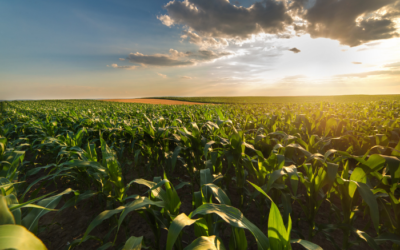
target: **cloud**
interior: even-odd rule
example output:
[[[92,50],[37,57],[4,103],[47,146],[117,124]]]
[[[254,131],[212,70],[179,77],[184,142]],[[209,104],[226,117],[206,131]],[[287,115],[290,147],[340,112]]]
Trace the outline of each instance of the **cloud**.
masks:
[[[192,31],[183,31],[184,34],[181,37],[183,40],[188,39],[190,43],[198,45],[201,48],[209,48],[207,47],[219,48],[224,47],[229,45],[227,39],[222,38],[218,39],[211,37],[202,37],[196,33]]]
[[[233,4],[228,0],[172,0],[164,6],[168,14],[156,17],[164,24],[169,27],[176,25],[183,25],[185,30],[182,39],[189,39],[190,43],[197,44],[202,48],[215,46],[217,48],[228,41],[222,39],[246,40],[254,35],[263,33],[272,34],[282,38],[289,38],[297,32],[298,35],[308,33],[314,38],[322,37],[337,40],[343,45],[356,46],[372,41],[391,38],[398,36],[396,19],[400,17],[400,0],[258,0],[248,7],[241,6],[237,3]]]
[[[396,68],[391,68],[391,70],[378,70],[365,72],[348,74],[337,75],[336,77],[348,77],[361,78],[365,78],[371,76],[400,76],[400,67]]]
[[[159,73],[156,74],[160,76],[163,78],[167,78],[167,75]]]
[[[352,64],[356,64],[357,65],[362,64],[362,62],[352,62]]]
[[[141,53],[137,52],[138,53],[131,53],[128,55],[128,59],[131,63],[135,63],[143,65],[162,66],[178,66],[193,65],[195,61],[189,60],[179,60],[174,57],[176,56],[165,54],[164,54],[145,55]]]
[[[132,63],[139,64],[143,66],[185,66],[194,65],[200,62],[212,61],[219,58],[227,56],[233,53],[226,51],[216,52],[209,50],[199,50],[195,52],[180,52],[174,49],[170,49],[168,54],[163,54],[145,55],[138,52],[128,54],[128,60]]]
[[[169,27],[173,25],[174,25],[174,21],[167,15],[160,15],[162,16],[157,16],[157,20],[158,19],[165,25]]]
[[[289,49],[289,51],[291,51],[295,53],[298,53],[302,51],[298,49],[294,47],[294,48]]]
[[[221,57],[232,55],[232,53],[227,51],[217,52],[215,52],[211,50],[200,50],[196,53],[190,53],[189,56],[193,58],[195,58],[196,61],[209,61],[217,59]]]
[[[323,37],[338,40],[342,44],[352,46],[357,46],[370,41],[390,38],[398,36],[396,29],[396,23],[390,18],[394,18],[396,5],[394,5],[399,3],[398,0],[316,0],[314,6],[304,11],[303,19],[307,22],[307,26],[302,28],[314,38]],[[392,15],[385,15],[382,13],[392,13]]]
[[[393,63],[385,65],[385,68],[399,68],[400,70],[400,62],[395,62],[397,63]]]
[[[111,64],[111,66],[107,65],[107,67],[117,68],[131,70],[135,69],[137,66],[128,65],[124,66],[120,66],[117,64]]]
[[[182,79],[186,79],[189,80],[193,78],[189,76],[182,76],[180,78]]]
[[[125,61],[125,58],[119,58],[120,61]]]
[[[157,17],[164,25],[169,26],[176,24],[184,25],[204,36],[220,38],[234,38],[243,39],[250,38],[253,34],[262,33],[262,32],[276,34],[285,30],[285,27],[293,21],[287,11],[286,5],[282,1],[268,0],[264,0],[253,4],[247,8],[231,4],[228,0],[173,0],[164,6],[169,14]]]

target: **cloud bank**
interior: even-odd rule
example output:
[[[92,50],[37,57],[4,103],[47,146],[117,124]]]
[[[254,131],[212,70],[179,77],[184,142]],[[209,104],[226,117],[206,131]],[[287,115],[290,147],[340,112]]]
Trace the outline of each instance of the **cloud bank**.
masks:
[[[322,37],[337,40],[343,45],[356,46],[372,41],[391,38],[399,36],[396,20],[400,17],[400,0],[267,0],[257,1],[249,7],[238,6],[226,0],[172,0],[164,6],[168,13],[157,17],[165,26],[181,25],[185,27],[183,38],[194,44],[214,46],[227,42],[223,39],[236,39],[241,40],[250,38],[254,35],[262,33],[272,34],[282,37],[291,37],[294,33],[299,34],[309,33],[313,38]]]
[[[286,25],[291,24],[293,20],[288,13],[284,3],[272,0],[265,0],[261,2],[257,2],[247,8],[231,4],[228,0],[188,0],[180,1],[174,0],[165,5],[168,15],[163,15],[158,17],[164,25],[169,26],[177,24],[187,26],[204,36],[208,36],[220,38],[236,38],[243,39],[250,38],[252,34],[263,32],[268,33],[276,33],[284,31]]]
[[[357,46],[371,41],[390,38],[398,36],[396,24],[393,19],[398,17],[400,13],[398,8],[399,4],[399,0],[317,0],[314,6],[307,10],[303,18],[309,23],[305,29],[312,37],[322,37],[329,38],[340,41],[343,44],[351,46]]]
[[[186,66],[195,65],[202,62],[207,62],[231,55],[232,55],[232,52],[226,51],[215,51],[204,49],[199,50],[194,52],[190,51],[186,52],[180,52],[174,49],[170,49],[168,54],[160,54],[146,55],[138,52],[128,54],[127,60],[135,65],[120,66],[116,64],[111,64],[112,69],[113,68],[134,69],[140,65],[143,67],[152,66],[161,67],[165,67]],[[107,67],[111,67],[108,64]]]

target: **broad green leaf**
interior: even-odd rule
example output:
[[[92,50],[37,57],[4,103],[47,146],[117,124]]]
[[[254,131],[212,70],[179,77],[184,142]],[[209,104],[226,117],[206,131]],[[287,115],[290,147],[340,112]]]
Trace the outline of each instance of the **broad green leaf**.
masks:
[[[112,247],[113,245],[113,243],[111,242],[107,242],[109,243],[106,243],[97,249],[98,250],[106,250]]]
[[[177,193],[172,184],[169,181],[165,183],[165,186],[167,198],[168,199],[164,200],[165,204],[165,208],[167,208],[167,209],[172,216],[177,216],[179,212],[179,209],[181,205],[181,202],[179,197]],[[164,171],[164,180],[166,180],[166,174]]]
[[[166,199],[166,195],[165,190],[164,190],[160,187],[165,183],[163,183],[158,186],[157,185],[157,183],[145,180],[146,179],[136,179],[132,181],[126,186],[128,187],[133,183],[144,185],[151,189],[151,192],[153,196],[159,199],[164,200]],[[156,185],[157,187],[158,188],[154,188]]]
[[[198,220],[194,219],[190,219],[186,214],[182,213],[183,214],[178,215],[172,222],[169,228],[168,233],[167,239],[166,250],[172,250],[176,240],[178,237],[181,231],[185,226],[189,226],[196,222]]]
[[[0,225],[9,224],[15,224],[15,220],[13,215],[9,209],[7,204],[6,197],[0,195]]]
[[[301,245],[308,250],[324,250],[321,247],[311,242],[305,240],[299,239],[293,239],[289,242],[293,243],[297,243]]]
[[[231,201],[230,200],[226,194],[221,188],[216,185],[212,183],[207,183],[209,184],[205,184],[204,186],[209,188],[212,192],[215,198],[222,204],[231,205]]]
[[[395,244],[400,245],[400,236],[396,235],[397,234],[387,233],[382,233],[374,239],[377,243],[381,243],[386,241],[390,241]]]
[[[268,236],[270,244],[272,249],[289,249],[289,238],[287,238],[287,233],[285,225],[284,225],[282,217],[278,208],[274,202],[272,202],[271,205],[268,222]]]
[[[126,242],[122,250],[140,250],[142,248],[142,244],[143,236],[139,237],[137,237],[131,236]]]
[[[398,158],[390,156],[387,156],[381,155],[385,160],[388,166],[392,180],[392,183],[397,183],[399,180],[400,182],[400,161]]]
[[[349,183],[349,195],[352,199],[354,196],[354,194],[357,188],[356,182],[366,183],[366,174],[364,170],[360,167],[358,167],[354,169],[350,177],[350,181],[354,181]]]
[[[366,232],[358,230],[354,230],[354,231],[359,238],[363,240],[372,248],[376,250],[377,250],[381,249],[379,247],[373,238],[366,233]]]
[[[54,193],[55,191],[52,192],[42,196],[28,201],[20,204],[15,204],[10,207],[9,206],[10,210],[10,211],[14,211],[13,210],[25,207],[28,205],[41,200],[50,195]],[[49,209],[52,210],[54,209]]]
[[[238,209],[227,205],[221,204],[204,204],[193,211],[191,217],[194,217],[195,215],[202,214],[200,215],[212,214],[212,213],[217,215],[223,220],[228,223],[232,226],[246,229],[250,231],[256,239],[259,249],[264,250],[269,249],[269,242],[267,237],[263,234],[261,230],[252,223],[246,218],[243,215]]]
[[[153,201],[149,199],[146,197],[141,197],[137,199],[125,206],[124,210],[122,212],[118,221],[118,227],[117,231],[119,231],[119,229],[125,217],[131,212],[138,209],[145,207],[149,205],[152,205],[160,207],[164,207],[165,205],[164,201]]]
[[[184,250],[225,250],[225,248],[221,239],[217,236],[213,235],[214,236],[207,236],[209,237],[203,236],[202,236],[193,241],[191,244],[184,248]]]
[[[375,229],[378,234],[379,232],[379,211],[378,204],[376,198],[370,189],[365,183],[357,182],[358,190],[360,194],[365,202],[369,206],[370,212],[369,210]]]
[[[19,225],[0,225],[0,249],[13,249],[24,250],[28,249],[33,250],[47,250],[46,246],[36,236],[30,232],[24,227]]]
[[[234,227],[233,229],[232,227],[232,232],[231,237],[229,243],[229,249],[242,250],[247,250],[248,248],[248,243],[246,238],[245,231],[243,228],[238,228]]]
[[[22,225],[24,226],[30,231],[35,233],[37,231],[38,225],[38,221],[41,217],[51,211],[47,210],[43,210],[42,208],[33,208],[22,220]],[[61,193],[45,199],[41,200],[37,205],[49,209],[53,209],[57,206],[61,199],[63,195],[73,192],[73,190],[69,188],[65,190],[65,191]]]
[[[208,192],[208,188],[203,185],[211,183],[213,182],[213,178],[211,174],[210,169],[201,169],[200,172],[200,185],[202,188],[202,192],[207,202],[210,198],[210,193]]]
[[[89,198],[94,196],[100,193],[95,191],[89,190],[82,194],[77,194],[65,203],[61,209],[60,207],[60,211],[69,207],[72,206],[76,205],[77,203],[81,201]]]
[[[99,214],[90,224],[85,232],[85,233],[81,240],[81,244],[87,238],[89,233],[97,226],[103,221],[109,218],[114,215],[122,212],[125,208],[124,206],[121,206],[116,209],[110,210],[106,210]]]

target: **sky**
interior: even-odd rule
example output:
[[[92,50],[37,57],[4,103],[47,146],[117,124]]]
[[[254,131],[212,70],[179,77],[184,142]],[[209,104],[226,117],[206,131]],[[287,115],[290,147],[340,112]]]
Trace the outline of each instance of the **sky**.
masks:
[[[22,1],[0,1],[0,100],[33,99],[128,98],[164,96],[280,96],[370,94],[400,94],[400,0],[176,0],[172,1],[156,0],[78,0],[58,1],[42,0]]]

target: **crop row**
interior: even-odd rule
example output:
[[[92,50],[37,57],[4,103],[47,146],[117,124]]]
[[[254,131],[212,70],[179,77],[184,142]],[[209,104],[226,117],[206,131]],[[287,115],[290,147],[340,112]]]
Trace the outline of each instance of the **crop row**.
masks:
[[[100,249],[201,249],[290,249],[299,247],[309,249],[322,249],[319,245],[329,248],[344,249],[365,246],[375,249],[389,248],[400,249],[400,194],[399,190],[400,170],[400,105],[395,101],[381,102],[277,104],[249,105],[208,105],[178,106],[112,103],[97,101],[22,101],[8,103],[0,119],[0,236],[11,240],[0,241],[0,248],[21,248],[28,243],[31,249],[46,249],[36,235],[42,232],[40,218],[49,212],[61,213],[85,200],[97,199],[104,205],[104,211],[94,217],[81,238],[71,241],[65,249],[72,249],[90,241],[100,242]],[[153,232],[152,240],[132,235],[140,233],[130,231],[130,219],[133,212],[143,217]],[[96,227],[107,222],[109,229],[107,235],[96,235]],[[189,193],[190,199],[181,198],[180,189]],[[183,213],[183,201],[191,207],[189,212]],[[42,193],[55,185],[54,192]],[[148,188],[145,193],[139,191],[141,186]],[[63,191],[56,187],[67,185],[67,189]],[[136,178],[140,172],[145,177]]]

